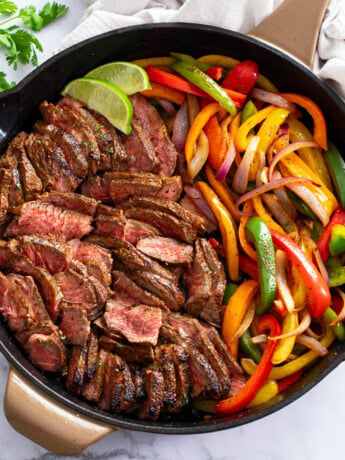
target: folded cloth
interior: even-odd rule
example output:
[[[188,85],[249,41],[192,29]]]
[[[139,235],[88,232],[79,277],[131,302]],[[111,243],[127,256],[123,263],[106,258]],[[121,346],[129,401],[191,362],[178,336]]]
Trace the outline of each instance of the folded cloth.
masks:
[[[85,0],[88,7],[85,14],[80,23],[61,43],[59,50],[63,49],[90,37],[118,28],[156,22],[192,22],[213,25],[240,32],[247,33],[274,11],[284,0],[132,0],[128,1],[118,0]],[[336,89],[339,95],[345,98],[345,0],[331,0],[321,29],[316,58],[314,64],[314,71]]]

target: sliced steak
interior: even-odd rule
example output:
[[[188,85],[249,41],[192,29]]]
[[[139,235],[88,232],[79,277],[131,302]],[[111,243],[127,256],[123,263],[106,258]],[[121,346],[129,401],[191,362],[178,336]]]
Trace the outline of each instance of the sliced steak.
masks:
[[[81,346],[85,346],[89,336],[90,332],[90,322],[87,317],[87,313],[86,310],[82,304],[73,304],[66,302],[62,302],[60,307],[61,311],[61,322],[59,328],[65,338],[65,343],[75,345]]]
[[[173,411],[176,407],[177,397],[177,386],[176,377],[172,347],[172,345],[167,346],[163,345],[155,348],[155,353],[156,361],[159,368],[162,373],[164,381],[163,400],[163,405],[165,410],[169,412]]]
[[[96,232],[94,233],[101,235],[110,236],[123,239],[125,231],[126,221],[124,216],[116,216],[100,215],[96,221]]]
[[[68,370],[66,382],[66,386],[69,391],[73,393],[79,394],[83,385],[84,381],[85,372],[87,355],[87,350],[85,347],[73,346],[72,350],[68,365]]]
[[[156,345],[158,340],[159,330],[162,323],[162,313],[161,309],[144,305],[130,306],[118,301],[109,301],[106,306],[106,312],[104,315],[104,319],[107,327],[111,330],[121,334],[131,343],[142,343]]]
[[[92,331],[91,332],[88,339],[87,348],[87,358],[86,369],[85,374],[87,379],[91,380],[94,375],[96,371],[97,365],[97,360],[99,344],[97,335]]]
[[[0,225],[7,222],[8,216],[7,218],[7,213],[9,206],[9,197],[11,182],[11,178],[12,174],[10,170],[2,168],[0,170]]]
[[[32,201],[22,205],[20,209],[20,215],[15,218],[8,227],[5,233],[5,236],[29,235],[34,234],[42,236],[52,234],[64,241],[76,238],[81,238],[93,230],[91,225],[92,217],[69,210],[63,210],[49,204],[40,203],[39,201]]]
[[[131,373],[132,379],[134,385],[135,393],[136,404],[132,405],[131,410],[132,411],[137,409],[141,406],[143,401],[146,396],[146,392],[145,385],[143,367],[135,364],[129,364],[129,368]]]
[[[193,259],[193,246],[183,243],[171,238],[159,237],[152,237],[150,238],[145,238],[138,241],[136,247],[142,252],[148,256],[152,257],[161,261],[173,264],[190,264]]]
[[[68,242],[68,246],[71,248],[72,252],[73,259],[81,262],[85,263],[91,260],[98,261],[106,266],[107,270],[111,270],[113,263],[112,255],[110,251],[98,245],[78,240],[72,240]]]
[[[103,183],[102,177],[98,176],[88,176],[84,181],[81,186],[81,190],[83,195],[106,203],[111,203],[111,197],[109,193],[109,185]]]
[[[96,367],[96,371],[92,378],[89,382],[84,383],[82,389],[82,393],[83,397],[89,401],[96,402],[100,400],[102,394],[105,378],[106,369],[108,356],[108,352],[102,348],[98,351]]]
[[[217,230],[218,226],[212,221],[205,216],[193,202],[191,198],[187,195],[186,195],[179,201],[180,205],[188,211],[198,216],[203,219],[203,227],[204,225],[206,233],[211,233]]]
[[[110,286],[112,280],[111,277],[111,273],[107,267],[105,263],[98,261],[100,260],[90,259],[84,259],[83,263],[87,271],[88,275],[96,279],[103,285],[107,287]]]
[[[29,358],[32,363],[42,370],[49,372],[58,372],[64,370],[66,363],[66,349],[57,333],[54,333],[50,335],[45,335],[36,333],[31,335],[26,344],[25,349],[29,355]]]
[[[181,176],[177,175],[170,177],[161,177],[162,182],[162,186],[161,190],[157,193],[156,197],[165,200],[178,201],[182,193],[183,187]]]
[[[115,353],[120,356],[127,362],[146,363],[153,362],[154,359],[154,355],[152,346],[148,344],[133,344],[126,342],[114,339],[105,335],[100,337],[99,342],[100,346],[106,350],[111,351]]]
[[[138,94],[130,96],[134,111],[134,116],[133,118],[134,124],[141,128],[149,138],[154,148],[154,152],[158,160],[158,166],[155,171],[162,176],[172,176],[175,170],[177,157],[177,153],[173,144],[169,136],[165,125],[157,110],[148,102],[146,98]]]
[[[175,406],[169,412],[179,412],[183,406],[189,403],[193,387],[192,376],[190,371],[191,363],[190,364],[191,359],[185,347],[177,345],[171,345],[171,351],[172,357],[174,361],[176,377],[176,382],[177,394]]]
[[[158,177],[152,174],[137,174],[135,178],[134,174],[131,174],[127,177],[119,178],[111,181],[109,191],[111,197],[114,203],[116,204],[120,202],[133,195],[144,196],[151,196],[155,195],[160,191],[161,187],[161,182]],[[127,173],[121,173],[124,175]]]
[[[47,203],[60,208],[65,209],[92,216],[96,214],[97,207],[100,201],[92,198],[86,197],[80,194],[54,191],[53,192],[45,193],[37,198],[43,203]]]
[[[158,236],[160,233],[156,228],[149,224],[133,219],[126,219],[124,230],[124,239],[129,242],[135,246],[140,239],[148,237]]]
[[[52,166],[51,168],[52,159],[47,158],[46,151],[43,144],[42,140],[39,134],[35,134],[31,133],[25,140],[25,149],[30,161],[42,183],[42,190],[49,190],[54,189],[54,185],[57,180],[52,176],[51,172]]]
[[[162,374],[160,371],[156,370],[147,369],[145,375],[145,386],[146,390],[147,398],[143,405],[140,409],[138,414],[140,419],[145,419],[154,421],[158,419],[161,409],[163,405],[164,387],[164,379]]]
[[[149,138],[149,134],[138,124],[136,120],[132,120],[132,131],[130,135],[124,137],[123,142],[129,162],[129,172],[150,172],[158,168],[158,160],[155,153],[153,144]]]

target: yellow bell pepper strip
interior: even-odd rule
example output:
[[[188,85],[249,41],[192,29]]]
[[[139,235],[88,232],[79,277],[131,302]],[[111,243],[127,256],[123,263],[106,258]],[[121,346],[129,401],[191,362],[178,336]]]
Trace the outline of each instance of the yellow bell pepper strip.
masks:
[[[305,109],[310,115],[313,119],[314,125],[313,138],[316,143],[324,150],[328,150],[327,135],[327,128],[325,119],[323,114],[321,110],[317,104],[307,97],[299,94],[291,93],[281,93],[280,95],[289,101],[299,105]]]
[[[259,217],[260,217],[264,220],[268,227],[276,230],[284,234],[285,234],[285,232],[281,226],[273,220],[266,210],[262,202],[261,197],[257,196],[259,197],[254,197],[252,200],[254,208]]]
[[[262,314],[271,308],[276,297],[277,286],[276,283],[276,265],[274,248],[270,231],[264,221],[259,217],[255,216],[255,217],[250,218],[246,225],[246,232],[248,240],[255,246],[257,254],[257,262],[259,274],[260,296],[260,302],[256,309],[256,314]]]
[[[271,105],[263,109],[262,109],[247,119],[239,128],[236,135],[235,140],[235,145],[237,150],[241,152],[245,151],[247,148],[251,137],[247,134],[257,125],[267,118],[269,115],[275,108],[275,107]]]
[[[288,357],[292,352],[296,339],[296,335],[291,337],[282,338],[279,343],[275,351],[272,360],[272,364],[277,365],[283,363]],[[282,325],[282,334],[287,334],[294,330],[298,327],[298,312],[294,311],[292,313],[287,313],[284,317]]]
[[[238,212],[234,202],[230,194],[229,186],[223,181],[221,182],[217,180],[215,174],[209,164],[206,164],[205,170],[207,179],[209,183],[215,191],[222,201],[236,222],[240,222],[240,216]]]
[[[202,130],[212,115],[218,112],[219,108],[219,104],[216,102],[207,105],[202,109],[196,117],[188,133],[185,145],[185,156],[187,164],[191,161],[194,155],[195,144]]]
[[[299,150],[299,154],[302,159],[315,173],[326,187],[332,192],[333,189],[329,173],[327,168],[326,163],[321,150],[314,148],[307,147]],[[288,120],[288,122],[290,128],[289,132],[291,141],[294,142],[307,140],[308,141],[312,141],[313,137],[309,130],[305,126],[302,122],[296,119],[292,118]]]
[[[157,57],[140,59],[132,61],[132,63],[133,63],[140,66],[144,68],[148,67],[149,65],[154,66],[168,66],[177,60],[173,57],[169,56],[165,57]]]
[[[278,390],[278,385],[276,381],[275,380],[271,380],[269,379],[258,392],[254,398],[248,405],[247,407],[254,407],[265,403],[277,395],[279,391]]]
[[[227,345],[233,356],[237,359],[238,353],[238,341],[233,341],[233,339],[242,322],[245,315],[258,290],[258,283],[252,279],[244,282],[241,286],[239,286],[230,298],[225,310],[222,325],[222,336],[224,341]]]
[[[236,235],[235,223],[231,215],[214,191],[206,182],[197,182],[198,185],[204,197],[214,214],[218,222],[224,248],[229,276],[232,281],[237,281],[239,274],[239,254]]]
[[[273,367],[270,373],[268,378],[276,380],[280,380],[290,376],[310,365],[316,360],[320,357],[319,354],[313,351],[310,351],[281,366]],[[252,360],[244,357],[241,361],[241,365],[247,374],[253,376],[258,366]],[[334,342],[335,336],[332,329],[327,325],[325,336],[319,341],[323,346],[327,348]]]
[[[250,377],[243,387],[233,396],[228,399],[221,401],[217,404],[217,413],[220,415],[230,415],[246,408],[253,399],[264,384],[269,376],[273,366],[271,360],[277,345],[278,341],[274,340],[269,340],[265,348],[261,361],[256,367],[254,374]],[[258,328],[260,334],[268,329],[270,331],[269,336],[272,337],[280,335],[281,329],[279,322],[271,315],[265,315],[260,316]]]
[[[153,98],[157,97],[160,98],[165,99],[178,105],[182,105],[185,99],[185,94],[175,89],[159,84],[160,83],[151,82],[151,90],[145,90],[140,93],[142,95],[149,98]]]
[[[239,233],[239,238],[240,244],[243,250],[252,260],[256,261],[257,259],[257,255],[255,250],[248,241],[247,239],[245,227],[250,217],[246,216],[241,216],[240,218]],[[243,212],[248,213],[252,213],[253,211],[253,206],[251,200],[250,200],[245,203],[243,208]]]
[[[298,310],[305,306],[307,299],[307,289],[305,284],[303,280],[296,267],[292,266],[291,272],[292,272],[293,283],[292,290],[292,294],[296,309]]]

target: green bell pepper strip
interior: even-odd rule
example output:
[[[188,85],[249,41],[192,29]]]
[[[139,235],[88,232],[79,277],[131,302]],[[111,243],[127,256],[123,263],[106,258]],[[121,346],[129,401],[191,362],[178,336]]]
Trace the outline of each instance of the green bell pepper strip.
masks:
[[[271,234],[265,222],[259,217],[251,217],[248,221],[245,227],[248,240],[255,246],[257,254],[257,261],[259,273],[260,297],[260,302],[256,309],[257,314],[263,314],[271,308],[276,297],[276,273],[275,252]]]
[[[336,224],[332,229],[331,234],[331,238],[329,243],[329,247],[331,255],[334,256],[342,253],[345,252],[345,226],[340,224]]]
[[[313,240],[313,241],[317,243],[320,237],[324,230],[324,228],[320,222],[316,221],[314,221],[313,230],[312,228],[311,236]]]
[[[251,336],[249,331],[247,329],[247,331],[243,333],[241,337],[239,339],[239,347],[242,352],[243,353],[250,358],[253,359],[257,365],[260,361],[262,357],[262,353],[259,347],[251,341]]]
[[[344,341],[345,339],[345,328],[343,324],[339,323],[331,327],[334,333],[340,341]],[[337,315],[334,310],[330,307],[329,306],[323,315],[323,318],[329,323],[330,323],[337,318]]]
[[[328,151],[324,155],[328,170],[330,174],[337,193],[337,195],[342,204],[343,207],[345,207],[345,162],[340,153],[332,142],[328,141]]]
[[[177,61],[180,61],[185,62],[191,64],[198,68],[202,71],[204,72],[214,66],[201,62],[197,61],[193,56],[187,54],[181,53],[170,52],[170,55],[174,57]]]
[[[336,287],[341,286],[345,284],[345,267],[341,266],[337,267],[332,267],[327,269],[329,277],[329,283],[330,287]]]
[[[314,220],[318,220],[318,218],[314,212],[312,210],[307,203],[306,203],[298,196],[293,192],[292,191],[287,189],[286,191],[288,195],[288,196],[296,210],[302,214]]]
[[[232,283],[228,283],[226,286],[224,293],[223,300],[223,305],[227,305],[231,296],[232,296],[237,289],[238,287],[236,284]]]
[[[257,112],[257,109],[255,105],[252,100],[248,100],[246,104],[244,105],[241,117],[241,124],[243,123],[249,118]]]
[[[194,65],[187,62],[179,61],[175,61],[170,67],[187,79],[187,80],[195,85],[221,104],[232,116],[235,116],[237,111],[235,105],[233,101],[223,88],[207,75]]]

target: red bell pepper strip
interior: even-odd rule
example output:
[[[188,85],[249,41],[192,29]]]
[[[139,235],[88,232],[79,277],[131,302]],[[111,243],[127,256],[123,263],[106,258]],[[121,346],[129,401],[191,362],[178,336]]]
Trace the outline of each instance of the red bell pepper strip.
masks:
[[[214,79],[214,80],[218,81],[222,78],[222,74],[223,70],[222,67],[212,67],[205,71],[205,72],[209,77]]]
[[[216,240],[217,239],[211,237],[209,240],[210,243],[214,249],[216,249],[220,246],[220,242]]]
[[[339,296],[335,295],[333,295],[332,298],[332,308],[337,315],[339,314],[343,307],[343,301]]]
[[[262,357],[253,374],[239,391],[233,396],[228,399],[220,401],[216,407],[217,415],[229,415],[245,409],[255,396],[264,384],[268,377],[273,367],[273,365],[271,361],[275,350],[280,340],[268,340],[267,344],[263,353]],[[272,337],[277,336],[281,334],[281,326],[275,317],[269,314],[265,314],[260,316],[258,327],[259,334],[269,329],[270,333],[269,336]]]
[[[298,381],[301,376],[303,372],[303,370],[301,370],[277,382],[278,386],[278,393],[280,393],[282,392],[294,383]]]
[[[339,206],[334,213],[330,221],[318,240],[317,244],[321,257],[323,261],[327,260],[330,254],[329,244],[331,237],[332,229],[335,225],[339,224],[341,225],[345,225],[345,212],[343,208]]]
[[[237,91],[243,94],[248,94],[255,84],[259,75],[258,70],[258,64],[251,60],[246,60],[236,65],[229,73],[223,82],[221,86],[228,89]]]
[[[274,245],[284,251],[289,259],[296,267],[307,287],[307,299],[309,312],[313,318],[320,318],[331,303],[331,296],[329,288],[322,276],[304,252],[296,245],[291,238],[274,230],[270,229]]]
[[[239,258],[239,262],[240,270],[249,275],[252,279],[257,280],[259,279],[259,275],[258,270],[257,263],[252,260],[248,257],[244,255],[240,255]]]

